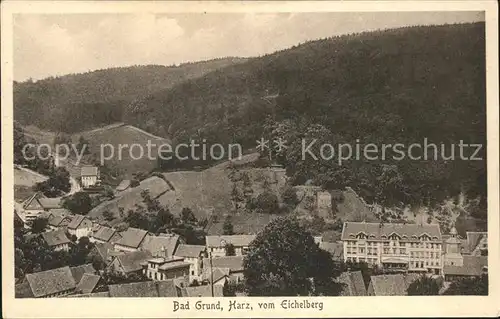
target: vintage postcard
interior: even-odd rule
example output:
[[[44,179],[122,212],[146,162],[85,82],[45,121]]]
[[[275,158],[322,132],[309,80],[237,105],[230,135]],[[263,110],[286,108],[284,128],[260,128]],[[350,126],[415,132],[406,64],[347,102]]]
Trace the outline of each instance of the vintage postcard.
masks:
[[[167,2],[6,1],[1,3],[2,43],[2,253],[3,317],[10,318],[218,318],[499,316],[499,195],[498,13],[495,1],[359,1]]]

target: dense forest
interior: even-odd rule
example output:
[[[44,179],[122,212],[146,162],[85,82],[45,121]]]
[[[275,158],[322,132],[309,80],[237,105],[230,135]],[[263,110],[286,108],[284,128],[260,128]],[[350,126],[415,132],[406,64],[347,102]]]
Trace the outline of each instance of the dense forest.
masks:
[[[182,64],[178,66],[162,66],[154,65],[125,67],[94,71],[81,74],[75,74],[49,78],[37,81],[14,82],[14,111],[15,119],[22,124],[29,125],[35,125],[40,128],[56,132],[61,131],[69,133],[79,132],[83,130],[122,121],[124,107],[133,101],[139,99],[159,90],[168,88],[184,81],[198,77],[220,68],[245,61],[239,58],[223,58],[208,61]]]
[[[94,124],[111,121],[117,118],[158,135],[167,136],[177,142],[193,139],[205,139],[210,143],[240,143],[246,148],[255,147],[255,141],[264,135],[285,137],[292,145],[284,152],[275,156],[296,185],[309,181],[333,189],[351,186],[370,202],[379,202],[390,206],[408,204],[432,206],[463,191],[470,197],[480,196],[484,218],[486,190],[486,161],[440,160],[365,161],[357,160],[339,165],[335,162],[302,161],[297,156],[297,141],[305,136],[331,143],[367,144],[422,143],[425,137],[431,143],[450,145],[463,141],[467,144],[486,144],[485,45],[485,23],[438,26],[410,27],[342,36],[312,41],[261,57],[226,64],[199,76],[170,82],[164,90],[147,81],[132,69],[121,71],[130,74],[138,74],[130,85],[120,84],[126,77],[121,75],[107,86],[101,83],[107,76],[91,73],[89,79],[83,77],[64,90],[58,91],[64,78],[15,85],[15,117],[22,123],[33,123],[45,127],[61,124],[56,130],[79,130],[83,124],[72,123],[76,117],[94,103],[129,103],[122,109],[99,107],[99,116],[94,115]],[[477,155],[486,159],[486,148]],[[70,105],[78,106],[72,111]]]
[[[129,105],[124,115],[127,121],[160,135],[165,134],[178,141],[194,138],[216,143],[237,142],[249,148],[264,134],[279,131],[290,141],[302,137],[318,138],[331,143],[354,143],[358,138],[361,144],[423,143],[424,137],[431,143],[447,145],[447,155],[452,144],[458,145],[461,139],[467,144],[486,144],[485,64],[485,46],[484,23],[412,27],[342,36],[309,42],[295,47],[217,70],[202,77],[181,83],[169,89],[154,93]],[[301,162],[291,148],[280,158],[295,183],[302,183],[310,179],[329,188],[340,188],[351,184],[370,201],[384,202],[391,206],[409,202],[418,205],[434,205],[463,191],[470,196],[482,195],[482,204],[484,209],[486,190],[486,161],[441,160],[365,161],[352,161],[341,166],[330,163]],[[484,147],[478,156],[486,159],[486,151]]]

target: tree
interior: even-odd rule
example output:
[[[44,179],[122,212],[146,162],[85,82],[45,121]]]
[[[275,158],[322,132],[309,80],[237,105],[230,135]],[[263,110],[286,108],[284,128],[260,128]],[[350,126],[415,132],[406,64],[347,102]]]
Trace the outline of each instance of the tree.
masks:
[[[195,216],[191,209],[187,207],[184,207],[181,212],[181,220],[183,223],[190,224],[196,224],[197,221]]]
[[[255,202],[256,209],[258,213],[269,214],[275,214],[279,212],[280,210],[278,198],[276,195],[269,191],[264,191],[264,192],[258,195]]]
[[[311,234],[301,227],[297,219],[289,217],[280,217],[269,223],[250,245],[248,253],[244,259],[245,290],[249,296],[296,296],[319,295],[338,295],[342,289],[341,284],[335,282],[335,278],[340,275],[340,269],[333,261],[330,253],[319,248]]]
[[[44,232],[47,227],[48,221],[48,219],[47,218],[39,217],[35,219],[34,218],[31,229],[33,233],[40,233]]]
[[[236,254],[234,245],[230,243],[229,243],[225,245],[225,248],[226,256],[235,256]]]
[[[66,192],[69,192],[71,188],[70,175],[68,171],[63,167],[57,167],[51,174],[48,180],[38,183],[34,187],[34,191],[41,191],[45,196],[50,197],[57,197],[61,195]]]
[[[103,217],[106,219],[104,220],[110,221],[114,219],[114,214],[111,212],[107,210],[103,212]]]
[[[82,136],[81,137],[80,135],[78,145],[77,143],[76,147],[78,154],[86,155],[91,153],[90,152],[89,141],[87,140]]]
[[[488,295],[488,275],[486,274],[481,275],[483,276],[477,277],[460,279],[451,283],[449,287],[444,293],[446,295]]]
[[[234,227],[231,221],[231,220],[230,216],[227,216],[224,221],[223,226],[223,235],[233,235],[234,233]]]
[[[282,199],[283,203],[284,203],[290,207],[295,207],[299,202],[295,189],[289,185],[287,185],[284,189],[282,195]]]
[[[84,215],[88,213],[92,208],[92,201],[88,193],[84,192],[77,192],[63,201],[63,207],[67,209],[76,214]]]
[[[407,290],[408,295],[439,295],[440,285],[437,280],[424,275],[419,278],[410,284]]]

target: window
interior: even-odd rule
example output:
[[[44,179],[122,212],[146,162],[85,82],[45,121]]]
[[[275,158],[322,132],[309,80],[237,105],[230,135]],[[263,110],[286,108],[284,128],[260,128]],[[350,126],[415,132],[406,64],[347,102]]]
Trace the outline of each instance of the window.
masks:
[[[194,271],[191,271],[191,275],[194,275]]]
[[[157,280],[157,273],[154,274],[154,279]]]
[[[404,249],[400,249],[400,254],[405,254],[406,252],[406,250]]]

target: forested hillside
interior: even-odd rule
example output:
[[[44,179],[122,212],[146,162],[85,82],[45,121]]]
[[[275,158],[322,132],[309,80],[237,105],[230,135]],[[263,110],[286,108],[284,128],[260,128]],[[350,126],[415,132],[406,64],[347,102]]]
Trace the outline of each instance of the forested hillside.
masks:
[[[116,68],[44,79],[35,82],[29,81],[14,83],[14,111],[15,119],[22,124],[38,126],[43,129],[72,133],[122,120],[123,108],[133,101],[147,96],[159,90],[169,88],[184,81],[198,77],[222,67],[246,61],[238,58],[225,58],[208,61],[183,64],[179,66],[139,66]]]
[[[434,143],[458,144],[461,139],[466,143],[485,144],[485,40],[483,23],[456,25],[413,27],[343,36],[315,41],[219,70],[153,94],[130,105],[125,112],[126,121],[160,135],[167,133],[178,141],[193,137],[219,143],[237,142],[252,148],[265,131],[286,130],[280,134],[293,139],[305,136],[320,138],[328,142],[373,143],[423,143],[424,138]],[[367,199],[391,204],[412,203],[427,205],[436,203],[463,190],[472,196],[486,194],[486,169],[484,161],[414,161],[355,161],[339,166],[334,163],[303,163],[289,150],[279,158],[286,166],[289,174],[297,184],[309,179],[333,189],[353,184]],[[479,155],[485,158],[485,148]]]

